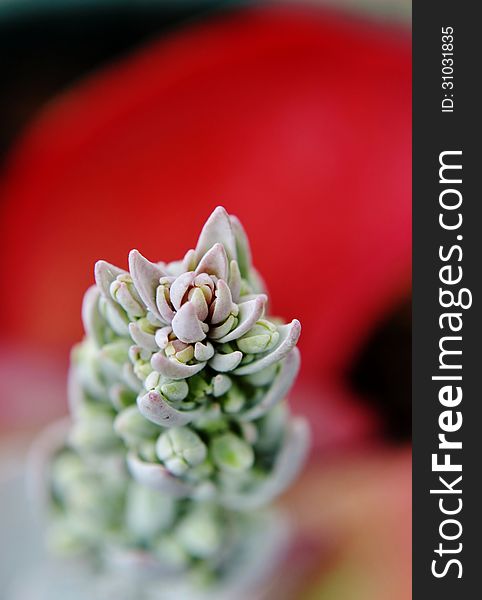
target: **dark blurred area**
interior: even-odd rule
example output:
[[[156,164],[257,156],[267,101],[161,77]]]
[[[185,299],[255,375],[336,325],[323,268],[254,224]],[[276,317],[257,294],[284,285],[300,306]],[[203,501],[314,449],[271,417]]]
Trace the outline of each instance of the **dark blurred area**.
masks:
[[[411,348],[412,344],[411,327],[411,301],[407,299],[398,305],[392,312],[385,316],[369,337],[357,358],[355,360],[348,375],[349,380],[362,399],[374,408],[383,420],[385,434],[388,440],[403,442],[411,439]]]
[[[1,83],[0,104],[0,169],[7,156],[9,148],[35,113],[56,94],[67,88],[85,75],[127,54],[138,46],[156,37],[199,19],[206,18],[215,11],[226,11],[239,2],[232,0],[204,0],[200,2],[193,1],[141,3],[137,5],[104,5],[68,8],[43,6],[41,2],[32,5],[30,10],[25,9],[3,14],[0,4],[0,79]]]

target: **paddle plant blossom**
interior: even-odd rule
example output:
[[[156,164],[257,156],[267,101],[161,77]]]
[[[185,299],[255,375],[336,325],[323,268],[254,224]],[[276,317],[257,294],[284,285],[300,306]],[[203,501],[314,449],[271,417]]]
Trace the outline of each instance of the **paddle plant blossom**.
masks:
[[[65,443],[52,461],[50,493],[63,537],[93,546],[120,547],[141,552],[184,566],[210,557],[225,545],[222,523],[245,523],[291,483],[303,465],[308,446],[308,427],[303,419],[291,416],[285,400],[299,369],[300,357],[296,344],[302,328],[296,319],[286,324],[268,314],[268,298],[261,279],[252,264],[249,242],[239,221],[218,206],[207,220],[195,248],[188,250],[183,259],[170,263],[152,262],[135,250],[130,251],[128,271],[100,260],[95,267],[95,284],[85,294],[82,310],[85,338],[73,349],[69,377],[69,398],[72,420]],[[204,531],[213,548],[197,548],[198,531]]]

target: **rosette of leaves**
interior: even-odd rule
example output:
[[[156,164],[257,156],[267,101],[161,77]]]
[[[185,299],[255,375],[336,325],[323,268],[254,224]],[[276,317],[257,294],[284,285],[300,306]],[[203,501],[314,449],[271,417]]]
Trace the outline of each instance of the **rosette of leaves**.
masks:
[[[260,278],[252,265],[248,240],[239,222],[219,206],[205,224],[195,249],[189,250],[183,259],[168,264],[150,262],[134,249],[129,255],[129,272],[100,260],[95,267],[96,285],[86,292],[82,314],[87,337],[73,351],[69,393],[74,422],[69,441],[80,454],[116,452],[122,442],[127,447],[127,462],[130,473],[141,484],[179,498],[213,499],[229,508],[246,509],[268,502],[291,482],[302,464],[307,449],[307,427],[303,420],[291,417],[284,402],[299,368],[299,353],[296,347],[301,327],[297,319],[286,325],[267,316],[267,299]]]

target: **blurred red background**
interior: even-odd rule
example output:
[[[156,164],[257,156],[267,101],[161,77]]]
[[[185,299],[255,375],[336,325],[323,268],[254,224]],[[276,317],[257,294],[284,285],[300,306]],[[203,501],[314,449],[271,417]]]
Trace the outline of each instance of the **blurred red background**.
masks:
[[[128,250],[134,246],[153,260],[180,258],[188,243],[193,246],[202,223],[215,205],[222,204],[241,219],[251,239],[255,263],[265,278],[273,299],[273,311],[287,319],[298,317],[302,323],[303,368],[299,384],[326,390],[324,407],[308,405],[308,410],[330,413],[328,398],[348,395],[341,383],[347,367],[376,323],[410,288],[410,161],[410,42],[405,31],[311,9],[261,8],[241,11],[187,29],[153,44],[53,101],[24,137],[11,158],[3,185],[4,208],[0,236],[0,263],[4,284],[1,331],[7,354],[12,343],[21,356],[59,350],[63,354],[81,336],[80,305],[83,292],[92,281],[92,266],[99,256],[125,267]],[[352,403],[346,407],[345,434],[361,422],[360,407]]]

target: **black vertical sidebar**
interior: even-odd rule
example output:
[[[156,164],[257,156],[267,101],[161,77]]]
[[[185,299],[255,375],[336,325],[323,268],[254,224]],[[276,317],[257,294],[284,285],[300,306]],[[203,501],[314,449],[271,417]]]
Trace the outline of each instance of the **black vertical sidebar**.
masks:
[[[477,2],[435,0],[413,2],[413,599],[418,600],[472,599],[481,597],[482,555],[482,252],[482,99],[481,94],[482,22],[477,16]]]

